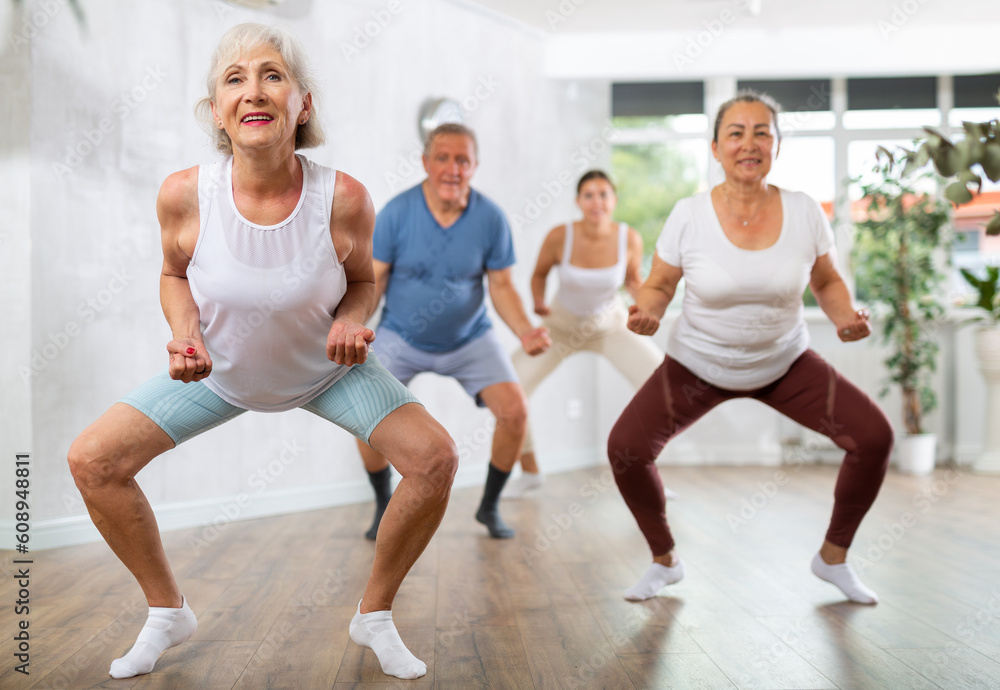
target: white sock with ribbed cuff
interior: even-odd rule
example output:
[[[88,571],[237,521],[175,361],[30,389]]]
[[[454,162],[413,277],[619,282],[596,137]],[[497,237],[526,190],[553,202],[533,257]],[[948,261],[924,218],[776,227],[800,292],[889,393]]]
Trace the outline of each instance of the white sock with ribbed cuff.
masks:
[[[163,652],[186,641],[197,630],[197,620],[184,598],[181,608],[149,607],[148,617],[133,646],[127,654],[111,663],[109,674],[116,679],[127,678],[151,672]]]
[[[879,600],[877,594],[872,590],[864,585],[848,563],[836,564],[827,564],[817,552],[812,561],[811,569],[814,574],[821,579],[835,585],[853,602],[864,604],[876,604]]]
[[[642,601],[653,597],[665,586],[676,583],[683,579],[685,573],[683,563],[678,559],[674,566],[669,567],[653,562],[637,584],[625,591],[625,599],[631,601]]]
[[[393,622],[391,610],[377,611],[361,614],[359,601],[358,609],[350,624],[349,631],[351,639],[358,645],[372,649],[379,660],[383,673],[403,679],[414,679],[424,676],[427,671],[426,664],[415,657],[403,643]]]

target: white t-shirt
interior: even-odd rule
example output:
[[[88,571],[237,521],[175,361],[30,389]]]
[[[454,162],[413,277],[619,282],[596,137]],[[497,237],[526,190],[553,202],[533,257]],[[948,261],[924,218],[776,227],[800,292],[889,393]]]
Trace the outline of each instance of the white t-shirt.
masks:
[[[809,346],[809,335],[803,316],[802,297],[817,258],[828,253],[834,246],[833,230],[818,204],[805,193],[779,190],[784,217],[779,237],[769,249],[749,250],[739,248],[726,237],[712,205],[710,191],[679,201],[673,209],[656,244],[656,253],[667,263],[682,269],[686,283],[681,315],[669,333],[667,354],[707,382],[728,390],[753,390],[778,380]]]

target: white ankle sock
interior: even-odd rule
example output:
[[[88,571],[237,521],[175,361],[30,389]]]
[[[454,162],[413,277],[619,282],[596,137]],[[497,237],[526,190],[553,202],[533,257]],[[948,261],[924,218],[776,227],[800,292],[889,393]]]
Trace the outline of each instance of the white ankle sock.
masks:
[[[642,601],[653,597],[665,586],[679,582],[684,576],[684,567],[682,562],[678,559],[677,563],[671,567],[664,566],[658,563],[653,562],[637,584],[625,591],[625,599],[631,601]]]
[[[526,473],[514,479],[508,481],[501,494],[501,499],[512,499],[522,497],[527,491],[541,486],[544,482],[544,477],[539,473]]]
[[[811,569],[814,574],[821,579],[835,585],[853,602],[865,604],[875,604],[879,602],[877,594],[862,583],[849,564],[845,563],[839,564],[827,564],[817,552],[812,561]]]
[[[393,624],[391,611],[376,611],[365,614],[360,613],[360,601],[359,607],[349,626],[350,637],[358,645],[372,649],[376,655],[385,674],[404,679],[414,679],[426,675],[426,664],[415,657],[406,647]]]
[[[150,607],[146,623],[140,632],[134,645],[126,655],[112,662],[109,673],[115,679],[126,678],[151,672],[157,660],[164,651],[187,640],[197,630],[197,619],[183,598],[181,608]]]

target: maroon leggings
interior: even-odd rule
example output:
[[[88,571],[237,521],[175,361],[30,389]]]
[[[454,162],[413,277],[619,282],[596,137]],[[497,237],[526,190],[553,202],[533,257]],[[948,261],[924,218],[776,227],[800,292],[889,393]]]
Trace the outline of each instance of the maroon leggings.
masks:
[[[654,556],[666,555],[675,545],[666,520],[664,489],[654,462],[669,439],[685,429],[718,404],[734,398],[749,398],[759,400],[808,428],[825,435],[846,452],[835,487],[833,511],[826,539],[833,544],[848,548],[861,521],[873,503],[885,476],[893,444],[893,431],[885,415],[875,402],[810,349],[797,359],[785,375],[763,388],[749,391],[730,391],[708,384],[668,356],[623,411],[609,436],[608,453],[615,479]]]

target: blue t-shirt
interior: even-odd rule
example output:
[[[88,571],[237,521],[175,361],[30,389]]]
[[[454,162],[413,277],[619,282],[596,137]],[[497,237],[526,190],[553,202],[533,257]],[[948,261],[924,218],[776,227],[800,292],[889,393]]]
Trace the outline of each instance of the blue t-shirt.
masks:
[[[515,263],[512,238],[506,217],[496,204],[473,189],[467,206],[457,221],[447,229],[441,227],[429,210],[421,186],[417,185],[393,198],[377,215],[373,243],[373,258],[391,265],[380,326],[397,332],[416,348],[429,352],[447,352],[458,348],[485,333],[491,326],[484,304],[484,276],[486,271],[508,268]]]

